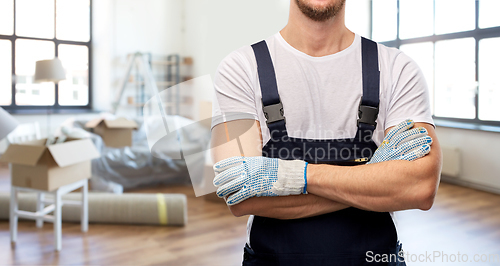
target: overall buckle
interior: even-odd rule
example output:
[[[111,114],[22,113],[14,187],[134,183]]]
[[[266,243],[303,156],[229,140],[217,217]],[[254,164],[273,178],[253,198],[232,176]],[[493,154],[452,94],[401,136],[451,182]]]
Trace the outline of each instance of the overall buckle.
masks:
[[[358,128],[359,127],[359,123],[363,123],[371,125],[375,127],[377,126],[376,120],[378,116],[379,110],[379,108],[365,105],[362,105],[360,102],[359,108],[358,115],[359,113],[359,118],[357,121]]]
[[[281,102],[281,100],[279,103],[271,105],[265,106],[263,102],[262,103],[264,115],[266,119],[266,123],[269,124],[283,120],[284,120],[286,124],[286,120],[284,114],[283,106]]]

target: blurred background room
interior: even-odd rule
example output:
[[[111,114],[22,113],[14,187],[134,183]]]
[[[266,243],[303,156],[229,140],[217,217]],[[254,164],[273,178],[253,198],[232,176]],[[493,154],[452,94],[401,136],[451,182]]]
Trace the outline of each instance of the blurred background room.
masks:
[[[234,217],[222,200],[212,193],[213,163],[208,156],[213,95],[212,79],[221,60],[234,50],[269,37],[283,28],[287,22],[291,0],[0,0],[0,265],[240,265],[245,242],[247,217]],[[459,265],[500,265],[500,164],[497,160],[500,147],[500,0],[346,0],[346,25],[353,32],[404,52],[417,62],[427,80],[436,130],[444,155],[441,183],[433,208],[428,211],[411,210],[397,213],[397,228],[405,251],[411,255],[428,254],[439,255],[435,265],[458,265],[452,261],[442,262],[440,255],[460,256],[467,254],[469,260]],[[415,257],[407,265],[428,265]]]

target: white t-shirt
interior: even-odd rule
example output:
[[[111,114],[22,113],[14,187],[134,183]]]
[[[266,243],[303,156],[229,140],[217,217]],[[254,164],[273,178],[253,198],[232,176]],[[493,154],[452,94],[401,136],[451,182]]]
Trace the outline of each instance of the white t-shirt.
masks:
[[[284,40],[279,32],[266,40],[275,69],[279,94],[283,105],[287,132],[290,137],[313,139],[335,139],[354,138],[357,129],[358,109],[362,91],[361,37],[356,34],[353,43],[347,48],[337,53],[321,57],[310,56],[294,48]],[[380,102],[376,128],[373,139],[377,146],[382,142],[385,130],[409,118],[417,122],[425,122],[433,125],[427,84],[422,73],[416,63],[409,57],[399,50],[378,44],[380,72]],[[223,120],[228,121],[246,118],[252,118],[260,121],[264,146],[270,138],[262,108],[261,95],[256,59],[252,48],[249,44],[229,54],[219,65],[214,81],[215,92],[212,127],[222,122],[221,114],[234,113],[226,116]],[[242,113],[236,116],[234,112]]]
[[[292,47],[277,33],[266,40],[275,69],[279,94],[283,105],[287,132],[290,137],[314,139],[342,139],[355,137],[357,128],[358,110],[362,89],[361,37],[356,34],[354,41],[349,47],[337,53],[321,57],[312,57]],[[434,125],[432,118],[427,84],[420,69],[412,59],[397,49],[378,44],[380,75],[380,103],[376,129],[373,136],[374,142],[379,146],[383,139],[385,130],[409,118],[417,122],[424,122]],[[219,66],[214,81],[215,91],[212,127],[224,121],[253,118],[260,121],[264,146],[270,138],[262,108],[261,95],[256,59],[251,46],[245,46],[228,55]],[[249,237],[254,215],[249,216],[247,242],[250,246]]]

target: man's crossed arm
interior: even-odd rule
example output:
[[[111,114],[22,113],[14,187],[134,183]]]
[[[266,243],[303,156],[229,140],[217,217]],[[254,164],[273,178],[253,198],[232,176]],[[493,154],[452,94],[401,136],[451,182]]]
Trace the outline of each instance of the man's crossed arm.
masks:
[[[307,165],[307,188],[308,194],[280,197],[252,197],[230,207],[233,214],[239,216],[250,214],[281,219],[292,219],[313,216],[340,210],[351,206],[366,210],[379,211],[392,211],[417,208],[425,210],[431,208],[437,188],[441,166],[441,153],[434,129],[431,125],[423,123],[416,123],[415,128],[421,127],[425,128],[434,141],[432,145],[432,151],[425,157],[412,162],[401,160],[397,160],[353,167],[326,165]],[[259,124],[256,120],[250,129],[240,136],[238,145],[236,141],[227,142],[227,133],[242,127],[240,121],[234,121],[215,126],[212,133],[213,153],[214,161],[218,162],[229,157],[243,155],[247,157],[256,156],[261,156],[262,142]],[[390,132],[391,129],[387,129],[386,134]]]

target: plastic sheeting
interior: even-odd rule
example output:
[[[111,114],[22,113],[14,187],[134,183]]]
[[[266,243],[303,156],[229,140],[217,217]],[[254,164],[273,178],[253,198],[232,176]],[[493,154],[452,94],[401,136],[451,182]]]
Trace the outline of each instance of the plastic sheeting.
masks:
[[[178,154],[186,153],[189,154],[198,151],[206,150],[209,145],[210,137],[210,130],[189,119],[178,116],[166,116],[167,121],[180,126],[176,133],[177,137],[170,138],[168,143],[161,145],[162,149],[155,149],[155,156],[152,155],[148,145],[145,127],[142,118],[134,118],[138,125],[138,130],[133,131],[133,143],[131,147],[114,148],[105,146],[100,136],[92,133],[91,132],[90,137],[101,154],[101,157],[92,161],[92,187],[101,187],[101,190],[120,193],[120,188],[114,184],[122,185],[123,189],[127,189],[144,186],[151,186],[159,184],[189,184],[191,183],[185,159],[178,159]],[[193,163],[191,161],[189,166],[203,171],[204,161],[204,157],[201,157]],[[78,120],[73,122],[73,127],[85,129],[90,132],[90,129],[83,127],[87,121]],[[195,126],[196,130],[192,130]],[[182,151],[178,149],[182,147]],[[195,178],[192,182],[196,182]]]

